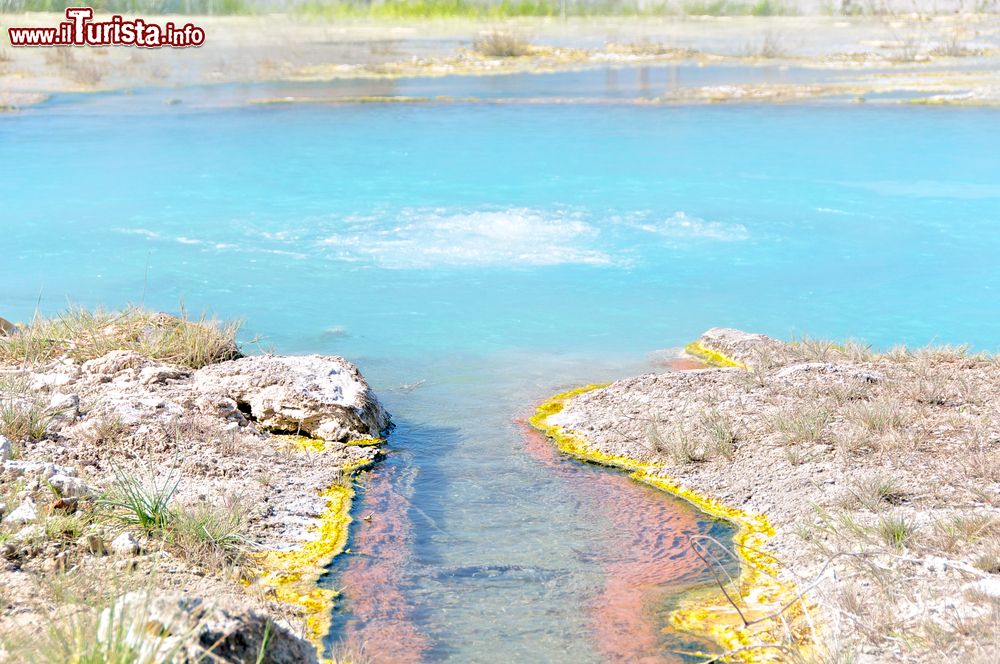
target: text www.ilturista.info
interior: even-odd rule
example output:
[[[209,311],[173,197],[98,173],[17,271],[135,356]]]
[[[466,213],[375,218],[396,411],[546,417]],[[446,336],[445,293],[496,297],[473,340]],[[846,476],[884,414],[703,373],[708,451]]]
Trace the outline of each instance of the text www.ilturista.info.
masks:
[[[67,20],[54,27],[43,28],[13,27],[7,28],[11,45],[15,47],[72,46],[133,46],[147,48],[184,48],[201,46],[205,41],[205,30],[190,23],[181,26],[168,22],[162,25],[145,21],[139,18],[127,20],[116,14],[106,21],[93,21],[93,9],[88,7],[72,7],[65,10]]]

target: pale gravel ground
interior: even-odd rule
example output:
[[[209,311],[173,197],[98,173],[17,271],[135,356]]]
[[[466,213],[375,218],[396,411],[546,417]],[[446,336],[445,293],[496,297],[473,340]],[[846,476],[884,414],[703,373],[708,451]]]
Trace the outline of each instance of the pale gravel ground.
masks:
[[[960,356],[948,353],[852,360],[836,350],[776,345],[761,360],[751,349],[738,358],[758,366],[753,375],[738,369],[713,369],[645,375],[616,382],[608,387],[575,397],[549,421],[581,436],[603,453],[665,464],[664,474],[736,508],[767,514],[778,533],[769,543],[790,577],[808,584],[831,555],[843,552],[812,596],[821,606],[831,644],[862,662],[995,662],[1000,656],[1000,568],[981,569],[984,555],[1000,555],[1000,362],[993,358]],[[667,448],[681,440],[707,441],[699,425],[706,413],[728,415],[737,438],[733,460],[717,455],[705,462],[680,463],[669,452],[655,451],[657,435]],[[912,527],[912,538],[897,550],[886,545],[874,530],[881,521],[901,517]],[[854,497],[867,478],[889,479],[898,494],[865,508]],[[781,429],[796,417],[810,417],[821,411],[826,414],[815,440],[792,440]]]
[[[350,481],[341,468],[374,462],[378,448],[327,442],[323,451],[305,451],[285,438],[272,436],[225,399],[205,395],[204,390],[217,366],[197,372],[147,359],[135,353],[118,352],[82,365],[65,359],[25,369],[0,364],[0,398],[4,404],[33,401],[54,406],[59,413],[42,440],[18,443],[17,461],[54,463],[71,470],[97,493],[113,487],[117,473],[127,472],[149,485],[178,481],[171,510],[210,505],[226,513],[233,508],[245,515],[244,546],[249,552],[289,549],[317,536],[309,529],[326,510],[326,499],[319,494],[335,483]],[[0,528],[0,544],[11,543],[11,549],[0,548],[0,643],[21,631],[47,625],[47,616],[74,611],[74,598],[141,589],[174,590],[197,596],[245,600],[279,618],[296,633],[303,633],[302,610],[275,600],[270,589],[252,584],[257,563],[245,558],[242,567],[228,568],[217,557],[201,558],[197,552],[186,554],[156,538],[139,537],[144,553],[135,557],[93,555],[81,541],[48,538],[31,545],[15,543],[22,527],[4,523]],[[31,476],[22,479],[0,467],[0,499],[8,514],[30,496],[34,497],[42,524],[60,512],[44,479]],[[123,528],[107,520],[94,523],[86,532],[102,538],[107,547]]]

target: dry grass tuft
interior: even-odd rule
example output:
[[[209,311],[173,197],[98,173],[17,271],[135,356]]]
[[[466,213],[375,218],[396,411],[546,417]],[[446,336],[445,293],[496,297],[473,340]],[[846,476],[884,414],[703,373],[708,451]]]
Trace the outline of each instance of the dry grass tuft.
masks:
[[[375,660],[368,654],[367,649],[364,643],[344,642],[336,643],[332,648],[330,664],[372,664]]]
[[[962,458],[962,464],[967,477],[982,482],[1000,482],[1000,445],[997,440],[997,436],[992,430],[989,422],[978,422],[969,431],[963,445],[965,449]]]
[[[711,410],[702,414],[696,426],[690,429],[678,425],[665,437],[661,432],[661,423],[655,420],[648,425],[646,435],[646,445],[661,457],[668,457],[678,464],[701,463],[716,457],[732,460],[735,454],[737,438],[734,422],[729,415],[717,410]]]
[[[996,516],[985,514],[978,515],[961,515],[936,521],[928,537],[929,543],[941,551],[952,554],[968,551],[974,546],[1000,538],[1000,520]]]
[[[824,407],[813,404],[805,404],[793,411],[776,416],[772,422],[773,428],[781,434],[785,444],[817,443],[822,440],[825,429],[831,418],[830,412]]]
[[[699,426],[709,440],[710,446],[713,451],[727,460],[732,460],[735,454],[737,436],[734,422],[730,414],[717,410],[712,410],[701,415]]]
[[[114,450],[120,448],[128,434],[129,428],[118,415],[107,415],[96,420],[91,431],[91,436],[94,443],[101,447]]]
[[[789,344],[802,360],[817,362],[849,361],[854,362],[868,362],[874,360],[879,356],[871,350],[871,346],[857,340],[849,339],[841,343],[805,335]]]
[[[830,383],[824,385],[816,391],[816,396],[820,398],[827,397],[831,399],[837,406],[842,406],[849,403],[869,399],[872,389],[872,384],[864,379],[856,378],[851,378],[843,381],[838,381]]]
[[[473,43],[473,49],[482,56],[498,58],[519,57],[530,55],[533,51],[531,44],[526,40],[512,32],[494,31],[476,38]]]
[[[905,427],[909,419],[901,401],[890,397],[882,397],[871,401],[856,401],[848,405],[845,410],[845,415],[848,420],[854,422],[870,433],[879,434],[884,434],[899,430]]]
[[[961,363],[970,358],[969,352],[970,348],[968,345],[940,345],[920,348],[912,352],[913,360],[925,362],[932,366],[943,364]]]
[[[235,338],[241,326],[240,322],[223,322],[203,316],[197,319],[189,319],[184,312],[178,317],[130,306],[122,312],[90,311],[81,307],[72,307],[62,314],[51,318],[39,316],[13,334],[0,338],[0,362],[31,366],[66,355],[79,362],[97,358],[115,350],[128,350],[137,352],[156,360],[195,369],[242,356]]]
[[[873,512],[878,511],[888,505],[897,505],[905,501],[907,494],[892,478],[884,475],[874,475],[858,481],[849,489],[849,494],[844,506],[848,508],[860,507]]]
[[[58,515],[52,515],[46,518],[44,524],[46,537],[50,540],[61,540],[65,542],[69,542],[74,541],[82,535],[87,525],[85,517],[81,514]]]
[[[17,443],[29,440],[39,440],[45,437],[52,422],[60,413],[51,410],[42,402],[34,398],[27,397],[15,398],[0,399],[0,434]]]
[[[1000,575],[1000,540],[993,543],[987,551],[979,555],[974,563],[975,567],[989,574]]]
[[[221,566],[236,563],[253,544],[247,537],[247,513],[239,498],[230,498],[219,505],[203,502],[178,508],[172,519],[168,538],[173,546],[189,560],[201,566]]]
[[[791,445],[783,448],[783,454],[788,463],[793,466],[799,466],[817,459],[819,455],[815,450],[807,450],[800,446]]]

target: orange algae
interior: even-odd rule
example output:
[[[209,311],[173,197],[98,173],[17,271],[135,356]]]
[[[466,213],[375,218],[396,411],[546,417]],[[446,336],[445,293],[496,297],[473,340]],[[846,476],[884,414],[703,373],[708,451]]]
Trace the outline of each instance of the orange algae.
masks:
[[[565,458],[544,434],[524,424],[525,451],[559,477],[578,482],[582,474],[586,472],[586,479],[579,487],[581,492],[591,497],[607,515],[613,541],[629,543],[608,555],[596,557],[605,570],[603,590],[588,603],[589,622],[597,645],[606,661],[623,661],[647,664],[663,664],[681,661],[664,650],[660,609],[679,578],[698,573],[701,563],[693,552],[679,552],[663,543],[676,540],[684,533],[695,534],[701,531],[695,512],[678,511],[672,502],[651,500],[647,488],[639,486],[623,473],[589,473],[578,464],[567,465]]]
[[[414,526],[409,516],[411,503],[399,486],[406,481],[397,475],[401,469],[389,465],[366,481],[361,509],[367,515],[352,535],[350,561],[340,576],[339,582],[346,589],[351,589],[351,612],[338,635],[344,643],[363,651],[370,664],[408,664],[424,661],[424,654],[431,645],[414,621],[413,608],[404,595],[406,564],[411,554],[414,537]]]
[[[776,533],[765,515],[748,513],[701,494],[664,475],[662,465],[637,461],[628,457],[610,455],[593,448],[587,440],[559,426],[547,424],[549,417],[562,411],[567,401],[573,397],[607,386],[594,384],[557,394],[539,405],[529,422],[553,441],[560,450],[581,459],[629,471],[630,476],[688,501],[709,515],[729,521],[737,527],[733,546],[741,564],[740,576],[736,583],[743,603],[741,610],[749,622],[772,614],[789,604],[783,615],[786,623],[796,625],[807,612],[793,585],[779,581],[777,560],[762,550],[763,544]],[[774,647],[781,643],[780,626],[766,620],[748,627],[734,607],[718,592],[690,593],[671,614],[670,621],[674,628],[707,638],[732,654],[731,660],[751,664],[781,661],[782,650]],[[725,366],[744,366],[696,343],[697,347],[713,354],[713,364],[720,358],[729,363]]]

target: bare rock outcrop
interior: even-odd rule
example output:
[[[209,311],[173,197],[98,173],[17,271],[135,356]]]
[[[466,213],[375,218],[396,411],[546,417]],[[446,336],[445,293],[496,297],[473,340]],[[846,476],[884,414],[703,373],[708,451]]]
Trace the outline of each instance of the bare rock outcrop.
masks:
[[[223,520],[253,552],[294,550],[323,538],[322,519],[331,508],[328,492],[355,470],[375,462],[381,451],[371,442],[390,427],[389,417],[357,368],[341,357],[243,357],[197,369],[148,356],[132,347],[84,359],[65,354],[32,364],[0,361],[0,398],[19,418],[33,417],[40,423],[35,431],[20,431],[0,440],[0,583],[7,590],[8,607],[0,607],[0,623],[9,615],[21,615],[21,627],[43,620],[35,598],[46,595],[45,577],[55,570],[78,568],[94,574],[112,574],[127,570],[156,574],[155,588],[166,591],[182,587],[204,597],[244,597],[244,586],[225,574],[213,556],[151,536],[121,533],[96,525],[75,526],[98,509],[116,510],[96,500],[133,484],[163,497],[174,515],[204,515]],[[197,624],[199,637],[184,646],[185,656],[170,661],[257,662],[257,649],[267,618],[235,609],[192,606],[178,634]],[[273,629],[265,662],[315,662],[313,645]],[[290,626],[310,620],[311,605],[254,593],[248,601],[259,608],[278,612]],[[241,581],[253,583],[266,573],[255,556]],[[199,659],[198,653],[218,641],[211,657]]]
[[[231,399],[261,427],[273,431],[282,431],[342,442],[378,436],[389,424],[388,416],[355,366],[341,357],[312,355],[308,356],[263,356],[247,357],[206,367],[194,374],[194,385],[206,395],[220,395]]]
[[[723,366],[715,352],[750,369],[727,366],[644,374],[564,398],[542,421],[595,460],[624,459],[643,466],[644,479],[678,489],[680,495],[720,502],[726,509],[744,513],[737,521],[746,524],[764,514],[770,531],[752,548],[775,555],[781,577],[807,591],[817,623],[827,632],[814,637],[816,653],[839,647],[861,664],[891,662],[998,661],[995,635],[1000,529],[1000,363],[996,356],[968,353],[965,348],[895,349],[879,354],[860,343],[807,340],[785,343],[763,335],[713,328],[689,350]],[[909,650],[896,650],[897,638],[909,639]],[[963,616],[959,630],[949,616]]]
[[[771,364],[783,357],[788,355],[788,348],[785,343],[762,334],[745,332],[740,330],[729,328],[711,328],[702,334],[692,347],[699,350],[717,354],[729,360],[743,364],[751,367],[763,362]]]

